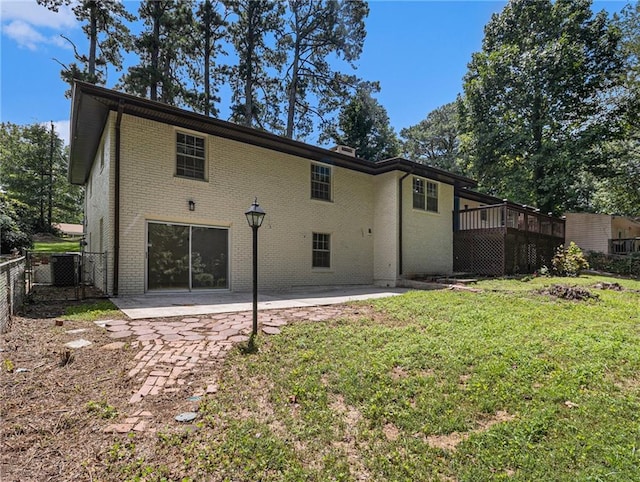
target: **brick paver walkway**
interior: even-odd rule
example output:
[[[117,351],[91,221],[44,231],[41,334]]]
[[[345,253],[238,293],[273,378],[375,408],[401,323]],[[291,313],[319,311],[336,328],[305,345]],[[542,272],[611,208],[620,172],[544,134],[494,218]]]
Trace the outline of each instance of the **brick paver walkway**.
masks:
[[[241,312],[184,318],[179,321],[153,320],[112,320],[104,323],[110,337],[117,341],[102,348],[120,348],[126,339],[132,347],[140,350],[134,358],[133,365],[129,367],[128,376],[140,380],[141,386],[130,398],[129,404],[137,404],[146,397],[179,391],[190,373],[198,367],[216,363],[223,359],[230,348],[236,343],[248,340],[252,325],[252,312]],[[336,317],[343,313],[343,306],[326,306],[263,311],[259,313],[259,328],[264,334],[275,335],[280,333],[280,327],[297,320],[322,321]],[[111,424],[103,430],[110,432],[146,431],[147,425],[145,419],[150,413],[138,410],[120,424]],[[207,382],[206,393],[211,394],[217,392],[217,379]]]

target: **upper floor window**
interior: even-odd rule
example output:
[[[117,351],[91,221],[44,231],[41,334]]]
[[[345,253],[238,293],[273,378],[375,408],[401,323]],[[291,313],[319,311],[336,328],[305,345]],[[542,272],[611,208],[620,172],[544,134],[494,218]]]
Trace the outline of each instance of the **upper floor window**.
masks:
[[[178,131],[176,141],[176,175],[196,179],[205,179],[205,138],[179,132]]]
[[[438,213],[438,183],[429,181],[418,177],[413,177],[413,208]]]
[[[311,199],[317,199],[331,201],[331,167],[317,164],[311,164]]]

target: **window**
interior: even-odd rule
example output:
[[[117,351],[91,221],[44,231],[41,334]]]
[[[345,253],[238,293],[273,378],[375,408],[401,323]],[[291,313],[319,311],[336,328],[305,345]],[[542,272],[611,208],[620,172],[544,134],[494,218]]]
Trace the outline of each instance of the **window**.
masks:
[[[196,179],[205,179],[204,170],[205,172],[205,146],[204,148],[205,139],[200,137],[178,132],[177,135],[176,149],[177,153],[176,175]]]
[[[311,198],[322,200],[331,201],[331,167],[315,164],[311,164]]]
[[[413,208],[438,213],[438,183],[428,181],[420,178],[414,177],[413,180]]]
[[[312,265],[313,268],[330,268],[330,234],[313,233]]]

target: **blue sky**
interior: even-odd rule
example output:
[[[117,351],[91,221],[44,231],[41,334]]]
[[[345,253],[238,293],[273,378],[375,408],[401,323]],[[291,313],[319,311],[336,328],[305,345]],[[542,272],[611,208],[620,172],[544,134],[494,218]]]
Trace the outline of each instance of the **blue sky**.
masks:
[[[501,1],[386,1],[374,0],[370,3],[370,14],[366,22],[367,36],[356,74],[366,80],[380,80],[382,90],[376,97],[388,111],[392,126],[398,131],[422,120],[432,110],[455,99],[462,88],[462,80],[472,53],[481,48],[484,27],[493,13],[499,12],[507,2]],[[59,78],[60,66],[57,62],[71,63],[74,52],[60,34],[67,36],[77,44],[81,52],[86,51],[86,41],[69,8],[62,8],[58,14],[47,11],[33,0],[1,0],[0,73],[0,120],[21,124],[54,121],[61,136],[67,140],[70,103],[63,95],[68,86]],[[593,10],[619,11],[627,3],[623,1],[595,1]],[[110,72],[107,87],[113,87],[121,74],[117,72]],[[140,2],[130,2],[129,10],[136,11]],[[221,117],[227,118],[224,108]]]

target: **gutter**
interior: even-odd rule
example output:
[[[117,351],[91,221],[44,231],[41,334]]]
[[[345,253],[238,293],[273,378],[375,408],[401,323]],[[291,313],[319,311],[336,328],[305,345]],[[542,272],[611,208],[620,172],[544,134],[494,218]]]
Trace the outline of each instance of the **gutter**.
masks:
[[[399,244],[398,251],[399,275],[401,276],[403,273],[403,186],[402,184],[403,180],[413,173],[412,168],[410,171],[405,173],[399,180],[399,203],[398,228],[399,226],[398,240]]]
[[[119,274],[120,228],[120,175],[121,153],[121,123],[125,102],[121,99],[118,105],[117,115],[115,129],[115,176],[114,199],[114,274],[113,295],[118,297],[119,285]]]

